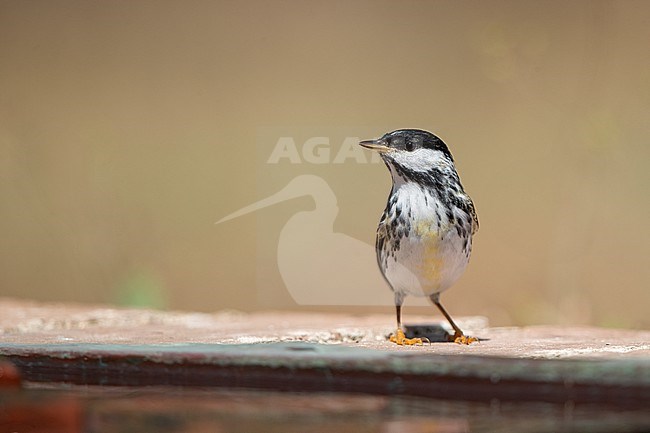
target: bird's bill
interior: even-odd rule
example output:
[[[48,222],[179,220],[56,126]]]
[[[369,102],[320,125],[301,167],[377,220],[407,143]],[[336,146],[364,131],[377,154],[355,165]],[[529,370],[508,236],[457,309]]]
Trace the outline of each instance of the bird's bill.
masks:
[[[375,140],[366,140],[359,142],[360,146],[383,153],[392,149],[387,146],[387,142],[382,139],[377,139]]]

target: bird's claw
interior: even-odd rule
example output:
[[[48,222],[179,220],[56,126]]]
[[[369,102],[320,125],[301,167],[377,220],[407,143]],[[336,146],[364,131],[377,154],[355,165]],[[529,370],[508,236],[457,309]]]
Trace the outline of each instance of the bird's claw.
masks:
[[[430,341],[426,338],[406,338],[405,334],[401,329],[397,329],[397,331],[389,337],[389,341],[390,341],[398,345],[423,345],[423,340],[430,344]]]
[[[458,344],[470,345],[471,343],[478,342],[478,338],[474,337],[466,336],[462,333],[455,333],[454,335],[449,337],[449,340],[454,342]]]

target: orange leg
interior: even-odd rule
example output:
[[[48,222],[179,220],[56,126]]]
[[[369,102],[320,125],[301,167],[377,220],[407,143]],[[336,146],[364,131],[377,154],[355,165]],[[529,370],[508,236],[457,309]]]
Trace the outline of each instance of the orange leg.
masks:
[[[450,341],[453,341],[458,344],[464,344],[468,345],[475,342],[479,342],[478,338],[465,336],[461,329],[457,326],[449,314],[440,303],[439,298],[436,293],[436,295],[431,296],[431,300],[438,308],[448,321],[454,330],[454,335],[450,337]]]
[[[401,305],[396,305],[397,327],[396,332],[389,337],[390,341],[399,345],[422,345],[424,341],[420,338],[406,338],[406,337],[401,327]]]

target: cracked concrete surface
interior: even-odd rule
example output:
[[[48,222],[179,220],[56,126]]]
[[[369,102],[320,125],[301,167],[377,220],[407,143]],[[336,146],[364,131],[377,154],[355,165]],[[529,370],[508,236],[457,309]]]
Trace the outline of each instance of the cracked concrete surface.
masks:
[[[412,353],[455,354],[517,358],[564,359],[602,358],[607,359],[650,358],[650,331],[610,329],[583,327],[540,326],[517,328],[491,328],[484,317],[457,318],[459,325],[469,334],[480,338],[481,342],[466,346],[449,343],[435,343],[414,347],[402,347],[389,343],[385,338],[393,331],[394,319],[393,314],[380,314],[361,316],[315,313],[264,312],[249,314],[231,311],[213,313],[171,312],[137,309],[122,309],[74,304],[45,304],[21,300],[1,299],[0,304],[0,342],[16,344],[71,343],[142,344],[214,343],[221,344],[257,344],[298,341],[325,344],[333,344]],[[428,317],[408,316],[405,323],[411,331],[427,335],[432,332],[440,334],[447,324]]]

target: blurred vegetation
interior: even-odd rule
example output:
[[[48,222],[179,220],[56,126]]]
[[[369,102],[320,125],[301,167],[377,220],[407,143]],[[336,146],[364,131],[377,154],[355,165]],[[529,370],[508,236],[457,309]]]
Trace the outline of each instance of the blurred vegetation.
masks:
[[[166,290],[162,281],[153,275],[145,271],[139,271],[130,275],[122,282],[118,286],[116,290],[116,304],[124,306],[133,307],[156,308],[160,309],[167,307],[167,301]]]

